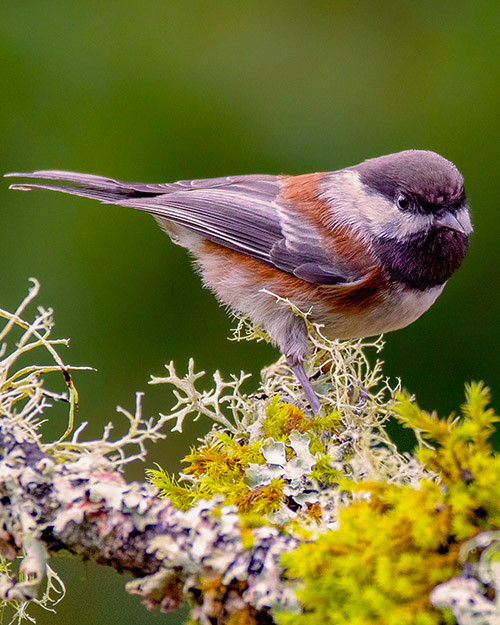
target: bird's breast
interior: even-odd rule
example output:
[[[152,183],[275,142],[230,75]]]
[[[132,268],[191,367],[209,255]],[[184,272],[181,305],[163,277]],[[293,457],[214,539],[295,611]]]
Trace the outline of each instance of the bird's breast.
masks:
[[[347,315],[339,310],[317,310],[316,321],[324,325],[324,333],[328,338],[349,339],[363,338],[382,334],[403,328],[412,323],[431,307],[444,288],[444,284],[424,291],[416,289],[410,289],[404,285],[399,284],[386,291],[374,306],[361,309],[355,314]]]

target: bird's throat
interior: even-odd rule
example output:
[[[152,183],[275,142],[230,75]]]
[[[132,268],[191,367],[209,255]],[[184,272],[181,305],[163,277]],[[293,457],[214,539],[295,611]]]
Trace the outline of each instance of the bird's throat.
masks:
[[[390,279],[404,284],[408,287],[423,291],[444,284],[461,264],[467,252],[469,243],[467,236],[452,230],[443,228],[435,228],[425,233],[413,235],[399,241],[394,239],[380,238],[375,247],[377,253]]]

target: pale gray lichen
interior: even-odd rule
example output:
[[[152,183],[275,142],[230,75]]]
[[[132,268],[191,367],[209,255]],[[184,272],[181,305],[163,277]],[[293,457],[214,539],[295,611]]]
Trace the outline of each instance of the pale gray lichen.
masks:
[[[196,599],[203,596],[203,578],[219,578],[221,586],[242,582],[239,592],[241,601],[259,610],[276,606],[289,610],[297,606],[294,593],[280,582],[282,571],[278,556],[295,547],[297,542],[293,537],[281,534],[278,528],[260,527],[251,529],[252,543],[251,547],[243,545],[240,518],[235,507],[222,505],[221,497],[199,502],[189,511],[176,510],[169,501],[159,499],[153,486],[136,482],[127,483],[110,462],[97,461],[90,455],[72,463],[56,463],[23,437],[4,419],[0,423],[0,446],[4,451],[0,466],[0,498],[9,498],[9,505],[0,509],[0,524],[4,529],[2,535],[2,554],[11,559],[23,550],[24,554],[20,567],[24,580],[7,575],[0,582],[1,597],[8,602],[24,602],[34,599],[47,572],[48,554],[63,549],[131,573],[137,578],[126,587],[130,592],[142,595],[148,608],[158,605],[163,609],[179,608],[187,598],[192,597],[198,613],[209,606],[196,604]],[[163,594],[161,581],[170,579],[182,589],[178,594],[167,591]]]
[[[200,500],[191,509],[177,516],[177,533],[158,535],[151,541],[149,549],[162,563],[162,574],[173,575],[180,567],[185,575],[183,596],[191,596],[195,589],[200,590],[200,575],[218,579],[219,585],[229,587],[236,581],[242,582],[245,589],[241,594],[243,602],[252,605],[258,610],[270,608],[297,609],[298,603],[292,590],[281,583],[283,570],[279,562],[279,556],[297,546],[297,540],[288,535],[283,535],[278,528],[269,526],[252,528],[252,547],[245,547],[242,540],[240,515],[236,506],[224,506],[222,497],[214,497],[211,501]],[[149,578],[130,581],[126,588],[131,592],[144,595]],[[198,619],[202,613],[199,606],[195,611]],[[202,622],[208,622],[210,614],[206,614]]]
[[[500,625],[500,531],[486,531],[477,535],[461,547],[460,558],[463,563],[463,575],[440,584],[431,593],[430,600],[433,605],[441,609],[450,609],[459,625]],[[472,556],[479,551],[479,561]],[[488,588],[493,592],[493,599],[488,592]]]

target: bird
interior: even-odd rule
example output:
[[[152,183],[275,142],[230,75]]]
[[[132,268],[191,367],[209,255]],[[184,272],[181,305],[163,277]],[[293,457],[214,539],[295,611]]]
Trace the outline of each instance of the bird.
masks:
[[[54,170],[5,174],[31,180],[9,186],[15,190],[45,189],[95,199],[103,203],[133,208],[151,214],[173,242],[188,249],[203,282],[232,313],[246,317],[264,329],[292,369],[314,414],[318,413],[322,405],[303,367],[311,351],[305,321],[288,306],[277,304],[275,296],[286,299],[300,309],[309,311],[311,321],[321,325],[326,338],[355,339],[378,335],[408,326],[430,308],[466,255],[473,229],[462,175],[452,162],[432,151],[412,149],[368,159],[340,170],[296,175],[251,174],[154,184],[126,182],[107,177]]]

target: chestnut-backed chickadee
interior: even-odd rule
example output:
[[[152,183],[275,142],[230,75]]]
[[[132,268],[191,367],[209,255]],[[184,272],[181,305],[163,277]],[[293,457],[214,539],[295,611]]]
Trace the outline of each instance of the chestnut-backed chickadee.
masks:
[[[334,338],[359,338],[392,331],[412,323],[431,306],[465,256],[472,227],[460,172],[451,162],[431,151],[409,150],[369,160],[338,171],[300,175],[246,175],[158,184],[130,183],[103,177],[60,171],[40,171],[12,176],[68,182],[76,186],[32,182],[12,185],[11,189],[28,190],[42,188],[96,199],[106,203],[132,207],[152,214],[174,242],[188,248],[205,283],[223,304],[263,327],[285,356],[301,384],[314,412],[319,411],[320,403],[302,366],[310,349],[303,320],[286,305],[277,305],[271,293],[288,299],[302,310],[312,309],[311,320],[324,325],[324,335]]]

